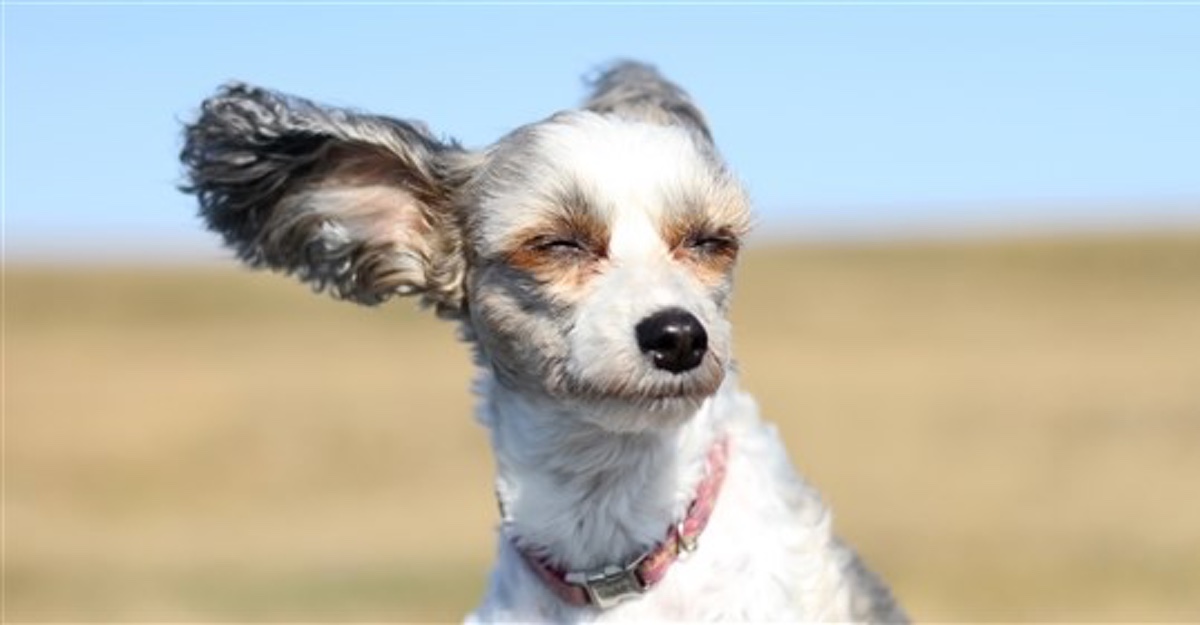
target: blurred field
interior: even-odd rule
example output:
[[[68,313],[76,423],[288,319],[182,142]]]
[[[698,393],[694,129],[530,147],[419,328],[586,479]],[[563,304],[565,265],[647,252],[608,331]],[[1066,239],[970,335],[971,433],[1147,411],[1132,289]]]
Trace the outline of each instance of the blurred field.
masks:
[[[7,267],[6,428],[7,617],[12,620],[335,621],[457,620],[478,598],[493,549],[491,467],[483,430],[472,421],[468,358],[451,329],[403,304],[367,310],[314,297],[289,280],[235,270],[222,268],[127,269]],[[840,529],[891,582],[914,617],[927,621],[1200,621],[1200,232],[1157,236],[752,249],[740,269],[735,331],[744,381],[785,434],[796,463],[832,500]]]

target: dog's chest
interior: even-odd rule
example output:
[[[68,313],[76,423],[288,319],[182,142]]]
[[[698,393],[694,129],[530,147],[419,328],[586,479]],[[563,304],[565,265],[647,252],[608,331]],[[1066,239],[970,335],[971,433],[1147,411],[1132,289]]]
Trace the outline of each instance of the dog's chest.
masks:
[[[833,555],[829,516],[816,493],[802,482],[780,483],[781,472],[775,471],[768,455],[749,458],[740,454],[731,460],[726,486],[697,550],[675,563],[659,584],[643,595],[604,610],[567,606],[551,593],[512,549],[502,549],[491,592],[475,617],[483,621],[592,622],[741,620],[849,621],[849,599],[837,560]]]
[[[842,573],[829,549],[831,534],[826,513],[819,499],[804,502],[812,509],[800,510],[785,505],[763,481],[742,479],[731,485],[698,550],[673,568],[660,585],[642,597],[597,615],[596,621],[624,622],[657,620],[692,621],[762,621],[767,620],[812,621],[848,620],[849,606]]]

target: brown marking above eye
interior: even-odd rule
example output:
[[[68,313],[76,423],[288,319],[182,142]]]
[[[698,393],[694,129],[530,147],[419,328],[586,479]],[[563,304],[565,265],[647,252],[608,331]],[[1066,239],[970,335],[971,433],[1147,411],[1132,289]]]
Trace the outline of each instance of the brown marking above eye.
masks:
[[[691,268],[704,283],[715,286],[725,280],[734,265],[740,249],[742,229],[741,225],[716,223],[703,213],[688,213],[668,221],[662,234],[673,258]]]
[[[554,213],[542,223],[530,227],[511,236],[505,259],[509,265],[527,273],[540,282],[579,285],[598,271],[598,264],[608,257],[609,227],[589,207],[580,193],[570,191],[555,202]]]
[[[662,231],[662,237],[675,258],[680,259],[684,256],[692,256],[700,258],[735,257],[740,247],[740,240],[744,227],[734,224],[719,224],[703,213],[691,213],[682,215],[676,214],[667,221]]]
[[[712,285],[719,284],[727,278],[735,262],[741,246],[741,239],[749,229],[749,210],[745,196],[736,182],[719,178],[715,184],[697,189],[685,189],[670,197],[660,233],[674,259],[690,267],[704,283]]]
[[[505,259],[515,267],[532,270],[540,267],[556,265],[560,266],[593,262],[607,257],[607,238],[599,238],[594,231],[577,229],[566,224],[556,224],[548,228],[536,228],[519,234],[513,237],[515,245],[510,246]]]

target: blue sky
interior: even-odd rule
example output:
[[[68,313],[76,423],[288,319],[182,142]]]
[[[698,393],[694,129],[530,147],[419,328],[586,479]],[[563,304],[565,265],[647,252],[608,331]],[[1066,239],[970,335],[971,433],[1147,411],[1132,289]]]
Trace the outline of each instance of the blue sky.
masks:
[[[176,192],[180,124],[217,85],[234,77],[324,101],[428,122],[435,131],[483,147],[511,128],[576,104],[584,93],[579,76],[616,56],[649,60],[690,91],[710,117],[719,144],[753,194],[762,231],[796,233],[812,238],[1028,227],[1148,226],[1200,221],[1200,4],[1049,5],[537,6],[301,6],[292,4],[55,6],[30,2],[5,6],[4,194],[8,258],[220,256],[214,237],[202,231],[191,199]]]

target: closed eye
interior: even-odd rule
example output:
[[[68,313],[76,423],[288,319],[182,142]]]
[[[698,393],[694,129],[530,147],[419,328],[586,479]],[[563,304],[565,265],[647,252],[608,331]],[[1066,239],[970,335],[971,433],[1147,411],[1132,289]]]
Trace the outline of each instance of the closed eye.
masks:
[[[563,253],[588,252],[587,248],[583,243],[576,239],[568,238],[560,238],[540,237],[531,242],[531,247],[542,252]]]
[[[604,254],[603,250],[597,250],[587,241],[579,237],[560,234],[547,234],[534,237],[526,242],[524,247],[531,252],[540,256],[573,260],[583,260],[602,257]]]
[[[739,240],[734,235],[714,234],[695,235],[688,238],[685,242],[685,246],[689,248],[692,252],[707,255],[729,255],[736,254],[740,246]]]

